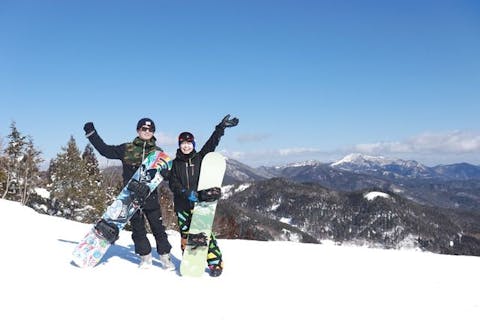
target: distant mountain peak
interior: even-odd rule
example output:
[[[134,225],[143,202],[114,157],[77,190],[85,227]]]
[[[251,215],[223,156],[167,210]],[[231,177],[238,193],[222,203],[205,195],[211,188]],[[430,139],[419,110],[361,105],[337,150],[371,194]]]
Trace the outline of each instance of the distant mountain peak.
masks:
[[[382,165],[393,162],[393,160],[380,156],[371,156],[358,153],[351,153],[346,156],[340,160],[331,164],[332,167],[334,167],[347,164],[353,164],[360,165],[368,163],[373,163],[377,164]]]
[[[312,166],[321,165],[322,163],[321,161],[315,160],[307,160],[305,161],[297,162],[286,164],[287,165],[278,166],[274,167],[277,169],[281,169],[291,167],[299,167]]]

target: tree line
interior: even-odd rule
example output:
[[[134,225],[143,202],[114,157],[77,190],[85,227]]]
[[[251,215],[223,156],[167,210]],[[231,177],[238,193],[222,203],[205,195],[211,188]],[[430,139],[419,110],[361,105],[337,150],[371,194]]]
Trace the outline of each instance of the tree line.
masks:
[[[87,223],[95,222],[105,210],[107,205],[111,202],[122,188],[121,177],[115,178],[105,175],[100,171],[99,164],[92,146],[88,143],[82,154],[72,135],[67,143],[49,164],[47,171],[41,171],[40,166],[43,161],[40,151],[35,147],[32,137],[24,135],[17,129],[16,123],[12,121],[9,135],[4,138],[0,137],[0,198],[19,202],[41,212]]]

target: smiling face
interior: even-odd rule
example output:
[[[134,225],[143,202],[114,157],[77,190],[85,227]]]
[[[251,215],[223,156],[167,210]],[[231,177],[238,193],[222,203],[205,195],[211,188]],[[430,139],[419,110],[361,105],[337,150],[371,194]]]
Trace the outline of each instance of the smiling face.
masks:
[[[182,141],[180,145],[180,150],[185,154],[189,154],[193,151],[194,147],[193,148],[193,143],[188,141]]]
[[[151,139],[154,133],[154,130],[150,127],[152,126],[143,126],[137,130],[138,136],[143,140],[147,140]]]
[[[180,151],[184,154],[190,154],[195,148],[195,140],[193,134],[189,132],[182,132],[179,136],[178,140],[179,142],[179,147]]]

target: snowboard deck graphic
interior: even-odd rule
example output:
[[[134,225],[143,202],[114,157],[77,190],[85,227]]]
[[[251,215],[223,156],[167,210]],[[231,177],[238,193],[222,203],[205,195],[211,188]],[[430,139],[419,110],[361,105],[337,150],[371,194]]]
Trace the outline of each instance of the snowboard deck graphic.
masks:
[[[186,247],[184,251],[180,268],[181,275],[186,276],[198,277],[202,275],[205,270],[208,251],[208,245],[210,238],[217,204],[218,200],[210,202],[199,202],[195,203]],[[221,187],[226,168],[226,162],[224,157],[220,153],[214,152],[210,152],[202,159],[198,188],[197,192],[215,187]]]
[[[135,180],[147,184],[151,192],[155,191],[157,187],[163,180],[160,171],[164,169],[171,169],[172,161],[168,155],[162,151],[157,150],[148,154],[142,164],[109,207],[102,216],[103,222],[107,222],[107,226],[117,227],[119,232],[123,229],[130,219],[141,206],[133,200],[132,193],[128,188],[130,181]],[[112,244],[99,230],[101,225],[97,223],[96,225],[92,226],[90,230],[74,249],[72,254],[74,263],[81,268],[92,267],[98,264]]]

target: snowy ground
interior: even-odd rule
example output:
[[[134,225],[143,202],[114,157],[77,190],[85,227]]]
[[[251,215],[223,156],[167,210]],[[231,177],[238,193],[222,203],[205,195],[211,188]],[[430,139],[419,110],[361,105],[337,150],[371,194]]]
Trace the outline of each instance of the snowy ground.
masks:
[[[219,240],[225,262],[225,271],[220,278],[211,278],[206,274],[200,278],[185,278],[174,272],[163,271],[156,260],[154,268],[147,270],[138,269],[129,232],[122,232],[120,240],[110,250],[101,264],[90,270],[79,269],[71,263],[71,251],[91,226],[40,214],[15,202],[0,200],[0,217],[4,228],[0,233],[0,246],[2,261],[0,311],[4,319],[263,319],[480,319],[480,257],[440,255],[415,251],[396,251],[344,246],[234,240]],[[174,261],[178,268],[181,259],[178,234],[172,231],[169,235],[173,247]]]

